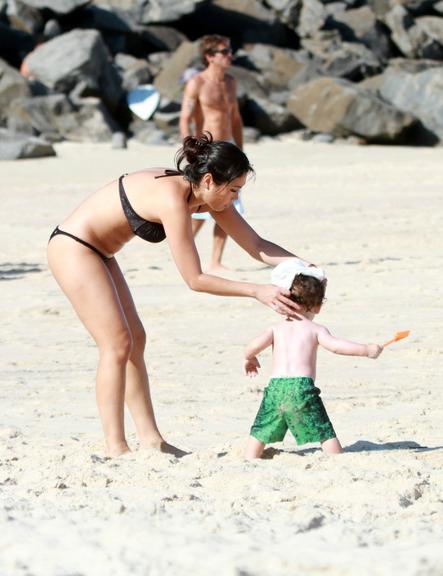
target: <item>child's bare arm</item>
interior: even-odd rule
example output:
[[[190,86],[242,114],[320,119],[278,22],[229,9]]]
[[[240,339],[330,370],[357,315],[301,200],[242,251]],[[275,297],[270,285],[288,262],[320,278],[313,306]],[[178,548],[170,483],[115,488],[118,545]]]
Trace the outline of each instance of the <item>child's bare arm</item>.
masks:
[[[252,340],[246,347],[244,353],[244,365],[245,373],[250,376],[256,376],[260,367],[260,364],[256,356],[273,343],[273,331],[271,327],[264,332]]]
[[[332,352],[337,354],[357,356],[365,356],[374,359],[378,357],[383,350],[383,347],[377,344],[363,344],[335,337],[330,333],[328,329],[323,326],[318,329],[318,343],[324,348]]]

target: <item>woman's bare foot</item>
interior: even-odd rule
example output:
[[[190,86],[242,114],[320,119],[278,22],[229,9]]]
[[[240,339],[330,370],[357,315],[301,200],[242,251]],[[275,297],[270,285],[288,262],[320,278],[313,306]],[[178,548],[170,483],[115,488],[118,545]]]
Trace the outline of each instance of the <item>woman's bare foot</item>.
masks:
[[[180,458],[189,454],[191,454],[172,445],[162,439],[154,442],[141,442],[141,449],[151,449],[158,450],[163,453],[168,454],[174,455],[175,457]]]
[[[129,447],[126,442],[121,442],[107,446],[106,452],[106,456],[112,458],[118,457],[131,451]]]

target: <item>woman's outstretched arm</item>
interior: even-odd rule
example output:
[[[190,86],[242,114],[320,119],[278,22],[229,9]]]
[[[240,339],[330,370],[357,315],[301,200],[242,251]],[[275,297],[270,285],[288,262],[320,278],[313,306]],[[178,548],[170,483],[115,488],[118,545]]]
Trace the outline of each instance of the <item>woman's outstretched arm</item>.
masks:
[[[162,220],[171,252],[178,270],[189,287],[195,291],[225,296],[252,297],[282,314],[294,315],[298,309],[298,305],[288,298],[290,292],[271,284],[265,285],[247,282],[242,282],[230,280],[216,276],[203,273],[192,233],[192,228],[186,204],[179,199],[172,199],[162,215]],[[287,256],[293,256],[289,252]]]
[[[217,222],[232,239],[255,259],[272,266],[276,266],[287,258],[292,258],[297,257],[309,265],[311,263],[299,257],[280,246],[259,236],[256,232],[237,211],[232,205],[222,212],[212,214]]]

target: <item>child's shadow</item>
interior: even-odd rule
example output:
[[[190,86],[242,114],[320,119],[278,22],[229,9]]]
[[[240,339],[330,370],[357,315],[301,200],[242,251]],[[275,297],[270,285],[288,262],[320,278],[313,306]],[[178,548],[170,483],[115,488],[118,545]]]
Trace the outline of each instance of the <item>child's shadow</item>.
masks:
[[[443,449],[443,446],[435,446],[433,447],[423,446],[414,441],[404,441],[380,443],[375,443],[370,441],[360,440],[351,445],[344,447],[344,452],[364,452],[381,451],[404,450],[413,450],[422,452],[429,451],[439,450]]]
[[[381,443],[375,443],[370,441],[360,440],[351,445],[343,447],[343,452],[346,453],[369,452],[381,451],[404,450],[413,450],[423,452],[438,450],[442,450],[443,446],[435,446],[433,447],[423,446],[413,441],[404,441]],[[284,450],[270,447],[264,450],[262,457],[264,459],[272,459],[276,456],[288,452]],[[289,452],[297,456],[303,456],[314,453],[322,449],[320,448],[314,447]]]

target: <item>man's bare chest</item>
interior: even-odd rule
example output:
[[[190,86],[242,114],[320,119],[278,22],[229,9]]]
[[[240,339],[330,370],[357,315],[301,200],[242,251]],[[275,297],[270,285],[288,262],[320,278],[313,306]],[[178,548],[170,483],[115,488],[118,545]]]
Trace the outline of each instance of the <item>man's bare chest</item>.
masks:
[[[232,105],[232,96],[228,88],[225,83],[204,83],[200,90],[199,99],[202,107],[206,107],[215,108],[224,111],[229,111]]]

